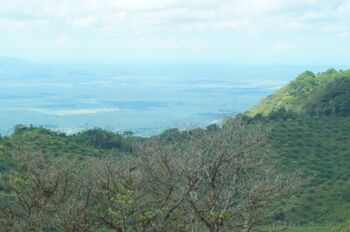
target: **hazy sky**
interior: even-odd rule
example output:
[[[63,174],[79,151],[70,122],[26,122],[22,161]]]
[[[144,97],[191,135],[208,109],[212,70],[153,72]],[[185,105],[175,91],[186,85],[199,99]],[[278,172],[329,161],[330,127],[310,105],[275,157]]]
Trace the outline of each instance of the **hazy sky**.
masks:
[[[333,64],[350,64],[350,0],[0,0],[0,56],[20,57],[29,59],[48,60],[99,61],[123,61],[127,62],[140,61],[171,61],[233,63]]]

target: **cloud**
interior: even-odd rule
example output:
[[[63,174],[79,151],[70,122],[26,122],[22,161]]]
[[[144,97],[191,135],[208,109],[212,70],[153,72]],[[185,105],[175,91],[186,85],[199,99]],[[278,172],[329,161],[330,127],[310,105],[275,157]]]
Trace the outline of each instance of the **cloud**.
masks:
[[[70,21],[70,22],[73,26],[78,27],[85,28],[93,26],[96,21],[96,18],[92,17],[83,17],[81,18],[76,18]]]
[[[319,43],[321,49],[326,43],[326,37],[334,37],[333,42],[338,39],[345,40],[350,34],[350,0],[174,0],[41,0],[0,0],[0,33],[8,37],[5,41],[12,41],[13,36],[31,51],[38,51],[44,41],[55,41],[46,46],[53,50],[47,49],[46,53],[55,52],[52,56],[59,54],[63,57],[70,57],[77,53],[82,57],[99,55],[103,58],[117,56],[122,57],[142,53],[152,57],[154,49],[163,54],[170,54],[190,51],[208,48],[207,53],[220,55],[224,53],[229,57],[233,54],[246,54],[245,50],[251,49],[252,53],[257,50],[259,54],[265,54],[269,52],[301,50],[305,46],[301,43],[294,43],[299,38],[308,37],[304,41]],[[74,44],[66,49],[60,49],[64,46]],[[21,49],[18,53],[26,53],[26,49]],[[323,36],[323,43],[317,40]],[[26,36],[17,37],[21,33]],[[10,30],[14,33],[4,33]],[[111,56],[104,56],[105,52]],[[137,52],[134,46],[138,48]]]
[[[223,0],[151,0],[146,1],[134,0],[57,0],[1,0],[0,9],[0,18],[10,19],[12,23],[18,26],[25,24],[35,25],[33,21],[24,18],[46,18],[53,24],[58,22],[73,28],[84,28],[95,27],[108,30],[103,31],[123,30],[127,27],[130,32],[141,29],[152,31],[154,26],[164,25],[166,27],[171,26],[186,30],[237,30],[246,31],[253,30],[264,31],[304,30],[318,31],[319,27],[343,30],[350,25],[350,21],[343,18],[349,19],[350,1],[346,0]]]
[[[61,35],[56,39],[55,43],[56,45],[61,46],[67,45],[72,43],[72,39],[71,38],[69,35]]]
[[[157,37],[145,36],[147,37],[141,37],[134,41],[130,42],[136,46],[143,47],[147,46],[149,47],[153,47],[158,46],[156,47],[167,49],[174,49],[199,50],[205,48],[207,45],[207,41],[198,39],[190,39],[183,37],[178,38],[174,38],[170,36],[162,37],[161,39]]]
[[[283,41],[281,42],[276,43],[273,47],[274,49],[279,51],[288,50],[294,49],[298,48],[298,43],[294,42],[294,41],[292,42],[288,41],[290,42]]]

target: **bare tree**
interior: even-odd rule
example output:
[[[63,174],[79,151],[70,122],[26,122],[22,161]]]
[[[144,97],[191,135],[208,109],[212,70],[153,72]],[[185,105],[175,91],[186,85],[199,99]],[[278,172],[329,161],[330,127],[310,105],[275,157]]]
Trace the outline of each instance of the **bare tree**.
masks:
[[[8,175],[11,193],[0,215],[0,222],[5,225],[0,231],[113,231],[122,232],[137,231],[141,232],[190,231],[206,231],[210,232],[262,230],[271,223],[276,211],[275,203],[292,192],[299,185],[295,174],[281,172],[275,162],[276,157],[265,143],[266,131],[256,126],[229,125],[217,130],[201,134],[195,133],[187,138],[186,142],[167,145],[156,139],[151,139],[134,146],[134,155],[118,157],[73,159],[46,157],[39,153],[27,153],[22,150],[15,154],[13,159],[17,169]]]
[[[90,226],[82,221],[87,220],[88,211],[87,206],[89,202],[88,197],[81,187],[79,180],[81,177],[79,172],[81,163],[63,157],[55,158],[50,158],[46,157],[40,152],[34,153],[32,152],[28,153],[21,149],[13,154],[12,153],[13,160],[16,165],[15,169],[10,172],[8,176],[8,184],[11,192],[2,207],[1,219],[4,225],[0,231],[42,231],[46,230],[71,231],[87,231]]]
[[[275,164],[276,156],[265,144],[266,132],[261,128],[254,126],[242,126],[230,125],[200,138],[196,137],[181,147],[169,147],[153,144],[136,149],[140,162],[140,174],[145,178],[146,190],[161,202],[160,208],[162,212],[157,222],[160,231],[169,231],[171,222],[176,222],[180,221],[185,231],[249,231],[265,226],[276,212],[271,205],[278,199],[291,193],[299,184],[297,177],[290,173],[282,173]]]

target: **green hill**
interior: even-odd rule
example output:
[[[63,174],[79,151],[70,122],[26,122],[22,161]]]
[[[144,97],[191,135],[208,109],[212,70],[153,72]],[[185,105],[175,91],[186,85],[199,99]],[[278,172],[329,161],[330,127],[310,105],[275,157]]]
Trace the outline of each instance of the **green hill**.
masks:
[[[280,156],[282,165],[287,168],[292,169],[301,169],[303,177],[307,182],[298,192],[294,194],[290,200],[293,206],[284,212],[285,219],[291,221],[302,224],[332,224],[341,223],[350,219],[350,117],[334,116],[310,117],[301,116],[294,119],[282,120],[274,120],[264,124],[272,129],[267,141]]]
[[[350,115],[350,70],[342,71],[337,71],[333,69],[330,69],[325,72],[319,73],[316,75],[309,71],[304,72],[295,79],[272,95],[266,98],[257,106],[246,113],[250,116],[255,116],[259,114],[266,116],[282,109],[299,114],[322,115],[338,115],[345,116]]]
[[[275,219],[304,226],[291,231],[347,231],[350,217],[350,74],[350,70],[344,71],[330,70],[316,75],[308,71],[303,73],[293,81],[262,101],[258,106],[243,114],[226,121],[226,123],[241,121],[248,124],[258,124],[271,129],[265,144],[279,154],[278,165],[284,169],[293,171],[300,169],[302,177],[305,181],[305,185],[288,199],[284,199],[282,204],[278,204],[279,212]],[[189,131],[170,129],[157,136],[150,138],[141,138],[133,136],[129,133],[120,134],[98,129],[88,130],[75,135],[67,135],[42,128],[16,126],[15,131],[12,135],[0,138],[0,195],[7,191],[3,173],[8,172],[14,166],[7,154],[24,150],[37,151],[54,156],[80,157],[82,159],[92,157],[102,157],[106,155],[118,156],[133,153],[133,143],[140,140],[151,143],[155,140],[159,140],[163,146],[170,144],[179,147],[191,138],[199,138],[221,129],[218,125],[212,125],[204,129],[197,128]]]
[[[78,156],[85,157],[99,157],[107,155],[117,156],[123,154],[131,152],[131,141],[142,138],[132,137],[126,134],[122,135],[118,133],[115,133],[97,128],[84,131],[77,134],[69,135],[49,130],[44,128],[28,127],[21,125],[17,125],[13,134],[9,136],[3,137],[0,136],[0,190],[2,189],[1,184],[1,173],[11,168],[11,163],[6,154],[14,152],[21,152],[25,150],[27,152],[40,152],[52,156],[59,156],[74,157]]]
[[[330,69],[316,75],[308,71],[303,73],[291,82],[263,100],[260,104],[244,114],[237,116],[233,120],[240,119],[249,123],[261,123],[267,127],[272,128],[269,136],[268,143],[281,156],[281,163],[285,168],[296,169],[301,168],[304,178],[308,180],[307,184],[289,199],[293,207],[282,212],[284,219],[305,225],[319,224],[333,225],[346,222],[350,217],[350,85],[350,70],[344,71],[338,71]]]

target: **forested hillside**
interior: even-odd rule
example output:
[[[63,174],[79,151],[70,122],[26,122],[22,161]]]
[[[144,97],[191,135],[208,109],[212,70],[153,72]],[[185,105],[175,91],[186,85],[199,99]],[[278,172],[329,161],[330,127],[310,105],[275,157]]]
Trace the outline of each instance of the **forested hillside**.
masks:
[[[291,201],[297,204],[284,212],[283,217],[302,224],[318,224],[318,225],[343,223],[350,219],[350,205],[349,201],[350,187],[350,178],[349,174],[350,164],[350,70],[344,71],[338,71],[331,69],[325,72],[317,74],[307,71],[269,97],[265,99],[258,105],[251,110],[226,122],[231,122],[238,119],[251,123],[261,123],[266,126],[272,128],[269,137],[268,142],[280,156],[281,164],[287,168],[302,168],[303,178],[308,180],[307,184],[293,195]]]
[[[252,231],[256,229],[273,229],[272,223],[279,225],[303,226],[291,231],[346,231],[350,216],[350,71],[331,70],[317,74],[306,72],[246,113],[225,120],[222,125],[211,125],[206,128],[197,128],[189,130],[169,129],[158,135],[148,138],[136,137],[129,132],[121,134],[99,129],[92,129],[73,135],[68,135],[41,128],[16,126],[13,135],[0,137],[0,201],[3,212],[0,216],[0,222],[6,225],[7,231],[15,231],[30,227],[39,231],[232,231]],[[55,216],[47,218],[47,213]]]
[[[87,131],[75,136],[67,136],[38,128],[19,128],[14,135],[2,139],[2,158],[7,164],[3,169],[1,178],[0,207],[0,231],[118,231],[122,232],[135,231],[252,231],[269,227],[281,210],[274,206],[293,192],[300,186],[298,178],[295,173],[288,173],[274,165],[275,154],[262,145],[266,138],[266,130],[262,127],[251,125],[228,125],[222,128],[181,132],[175,140],[171,139],[173,130],[158,137],[143,139],[97,130]],[[33,145],[29,142],[41,139],[43,143]],[[106,135],[104,140],[95,140]],[[133,149],[129,148],[130,141]],[[76,156],[71,154],[77,152]]]
[[[330,69],[325,72],[315,74],[309,71],[303,73],[287,85],[278,90],[272,95],[263,100],[259,105],[250,110],[247,114],[250,116],[255,116],[259,114],[266,116],[272,113],[277,112],[282,109],[288,111],[300,114],[321,115],[336,115],[345,116],[350,115],[350,70],[342,71],[344,70],[337,71],[333,69]]]

